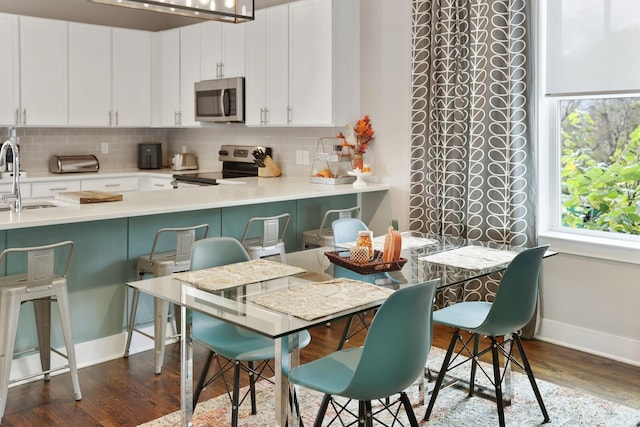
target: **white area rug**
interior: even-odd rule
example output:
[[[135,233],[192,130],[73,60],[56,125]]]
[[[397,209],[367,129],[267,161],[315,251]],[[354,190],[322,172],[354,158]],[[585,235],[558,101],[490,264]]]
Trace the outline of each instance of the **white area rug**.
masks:
[[[514,398],[512,404],[505,409],[506,426],[526,427],[531,426],[596,427],[640,427],[640,411],[614,403],[577,391],[558,386],[545,381],[537,380],[545,404],[551,419],[550,423],[542,424],[543,417],[525,374],[513,373]],[[417,386],[412,386],[408,391],[421,427],[456,427],[497,426],[498,422],[495,402],[479,397],[468,398],[466,390],[450,387],[441,391],[435,404],[431,419],[427,422],[422,421],[427,406],[417,405],[418,394]],[[250,405],[247,399],[240,409],[239,427],[275,427],[273,386],[263,381],[257,387],[258,414],[253,417],[250,413]],[[226,395],[198,404],[194,420],[194,426],[205,427],[221,427],[230,425],[230,403]],[[299,396],[300,408],[305,426],[311,426],[323,395],[301,388]],[[142,425],[145,427],[174,426],[180,425],[180,418],[177,412]],[[444,354],[443,350],[432,348],[427,365],[438,370]],[[477,376],[480,383],[487,383],[480,371]],[[333,414],[329,408],[325,420],[329,420]],[[407,426],[408,422],[404,420],[402,425]],[[357,412],[357,405],[353,409]]]

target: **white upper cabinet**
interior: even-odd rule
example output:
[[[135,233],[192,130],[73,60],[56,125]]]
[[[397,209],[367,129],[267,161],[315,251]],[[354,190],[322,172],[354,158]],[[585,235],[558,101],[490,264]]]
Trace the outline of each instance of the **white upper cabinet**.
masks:
[[[103,26],[75,23],[69,23],[69,124],[79,126],[109,126],[109,121],[112,109],[111,28]]]
[[[297,126],[343,125],[358,118],[359,112],[359,98],[360,94],[359,77],[359,0],[304,0],[290,3],[290,57],[289,96],[291,112],[290,123]]]
[[[18,17],[14,15],[0,14],[0,52],[3,52],[2,60],[4,64],[0,68],[0,125],[10,126],[18,124],[20,107],[19,90],[19,55],[18,32]]]
[[[234,24],[211,21],[199,24],[201,31],[201,79],[205,80],[221,78],[240,77],[245,76],[245,30],[246,24]]]
[[[45,126],[68,125],[68,61],[67,36],[68,22],[28,17],[20,17],[21,98],[20,125],[38,125]]]
[[[244,24],[246,29],[246,60],[245,103],[246,125],[260,125],[283,126],[288,124],[289,108],[288,96],[289,74],[288,52],[289,34],[289,10],[287,4],[256,11],[254,21]]]
[[[246,46],[247,125],[339,126],[356,119],[359,114],[359,0],[303,0],[261,10],[254,22],[246,24],[247,40]]]
[[[179,116],[181,126],[189,126],[200,125],[195,120],[195,106],[194,83],[201,80],[201,36],[202,24],[183,27],[179,30],[181,35],[180,42],[180,104],[181,108]]]
[[[152,57],[152,94],[153,126],[178,126],[180,121],[180,29],[172,29],[155,33],[153,37]]]
[[[194,90],[194,83],[200,80],[200,24],[158,32],[154,34],[152,79],[153,83],[153,125],[167,127],[200,125],[195,121]]]
[[[151,126],[151,32],[119,28],[113,28],[112,33],[113,63],[113,105],[111,126]]]

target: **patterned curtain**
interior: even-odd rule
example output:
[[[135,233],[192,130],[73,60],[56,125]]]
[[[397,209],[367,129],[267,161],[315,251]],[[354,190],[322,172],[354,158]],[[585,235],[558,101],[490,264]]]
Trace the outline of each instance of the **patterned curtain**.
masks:
[[[410,211],[410,229],[448,236],[459,236],[474,240],[489,241],[518,246],[533,246],[536,242],[535,217],[536,186],[535,147],[533,140],[533,77],[530,4],[528,0],[413,0],[413,73]],[[488,280],[467,283],[462,289],[450,290],[441,303],[447,304],[446,299],[491,299],[500,277],[493,277]]]

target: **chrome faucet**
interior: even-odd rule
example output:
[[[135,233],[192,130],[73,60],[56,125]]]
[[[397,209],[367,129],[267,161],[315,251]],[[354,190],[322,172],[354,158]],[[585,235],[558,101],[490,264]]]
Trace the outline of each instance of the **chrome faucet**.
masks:
[[[16,128],[10,128],[9,133],[9,139],[3,143],[0,149],[0,164],[6,164],[6,154],[8,149],[12,149],[13,161],[13,169],[11,193],[1,195],[2,200],[11,200],[11,209],[16,212],[20,212],[22,208],[22,202],[21,198],[19,173],[20,171],[19,152],[16,133]]]

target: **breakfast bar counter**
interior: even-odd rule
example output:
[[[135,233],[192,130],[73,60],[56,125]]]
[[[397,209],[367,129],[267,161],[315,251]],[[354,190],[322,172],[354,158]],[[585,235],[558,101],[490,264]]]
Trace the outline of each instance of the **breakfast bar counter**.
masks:
[[[32,199],[33,203],[54,202],[57,207],[34,209],[24,209],[21,213],[9,212],[0,212],[0,230],[4,230],[102,220],[210,209],[325,197],[387,191],[390,187],[385,184],[371,184],[362,188],[354,188],[351,184],[339,185],[327,185],[310,183],[308,178],[289,177],[277,178],[251,178],[227,179],[223,185],[148,191],[123,192],[123,201],[81,205],[52,199],[36,200]],[[25,199],[27,206],[29,201]]]
[[[339,185],[312,184],[307,177],[253,178],[230,179],[221,185],[147,191],[113,191],[122,195],[122,200],[87,204],[64,202],[51,198],[24,198],[23,205],[53,203],[55,207],[24,209],[20,212],[0,211],[0,249],[37,246],[68,240],[75,241],[75,249],[68,279],[68,286],[73,334],[79,367],[86,366],[122,356],[126,337],[124,329],[129,312],[131,295],[125,284],[136,279],[136,258],[150,252],[155,234],[161,228],[191,226],[201,224],[209,224],[209,236],[227,236],[241,239],[246,222],[252,217],[277,215],[286,212],[292,216],[285,237],[286,251],[292,252],[302,248],[302,231],[319,227],[325,210],[340,209],[361,205],[361,217],[370,225],[374,216],[380,217],[380,223],[388,224],[391,217],[387,184],[372,184],[362,188],[354,188],[351,184]],[[38,342],[32,322],[20,322],[15,351],[29,351]],[[153,319],[153,299],[145,295],[140,298],[137,311],[139,319]],[[22,357],[21,376],[27,375],[39,367],[39,359],[36,353]],[[153,349],[153,341],[134,333],[130,353]],[[14,274],[24,267],[12,261],[0,266],[5,274]],[[155,247],[160,252],[175,249],[175,240],[166,239]],[[61,332],[53,326],[52,346],[62,346]],[[31,305],[24,305],[22,316],[33,317]],[[29,181],[34,185],[40,180],[33,176]]]

